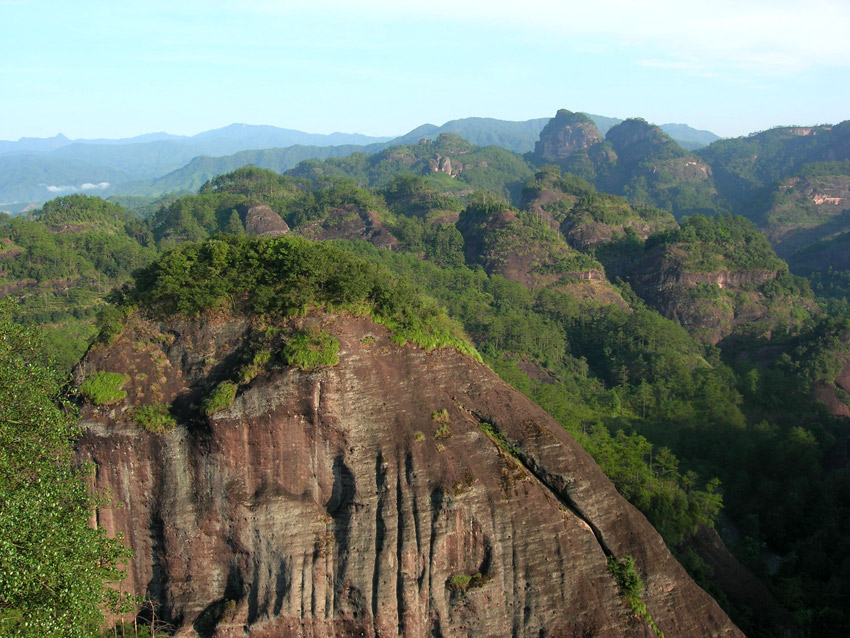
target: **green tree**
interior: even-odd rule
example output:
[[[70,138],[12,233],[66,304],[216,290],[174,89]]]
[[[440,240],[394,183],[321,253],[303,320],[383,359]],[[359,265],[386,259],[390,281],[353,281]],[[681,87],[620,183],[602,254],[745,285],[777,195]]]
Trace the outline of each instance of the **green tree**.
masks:
[[[121,579],[118,563],[129,556],[120,538],[112,539],[90,525],[91,514],[98,501],[89,491],[85,482],[85,471],[73,462],[72,443],[78,432],[72,407],[61,399],[61,379],[44,364],[40,339],[36,333],[11,322],[9,304],[0,306],[0,490],[0,636],[69,638],[96,634],[105,610],[119,603],[119,594],[106,586]]]
[[[239,215],[237,211],[233,209],[230,214],[227,225],[224,232],[226,232],[239,235],[244,234],[245,230]]]

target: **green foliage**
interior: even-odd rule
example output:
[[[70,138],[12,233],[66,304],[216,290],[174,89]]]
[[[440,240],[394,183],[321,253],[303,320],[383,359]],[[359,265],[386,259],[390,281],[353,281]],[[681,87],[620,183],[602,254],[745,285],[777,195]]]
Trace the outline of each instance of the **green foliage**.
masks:
[[[433,180],[429,180],[421,176],[406,174],[401,174],[395,178],[382,192],[389,208],[392,212],[409,217],[430,218],[435,213],[459,213],[463,206],[459,198],[437,188]]]
[[[321,367],[334,366],[338,365],[339,342],[335,337],[327,332],[316,327],[310,327],[292,334],[288,337],[282,351],[283,360],[288,365],[296,366],[302,370],[308,371]]]
[[[112,372],[98,372],[88,376],[79,388],[81,394],[95,405],[107,405],[119,402],[126,397],[126,392],[122,389],[123,385],[129,381],[130,377],[124,374]]]
[[[742,137],[720,140],[696,153],[711,164],[715,182],[720,193],[737,210],[759,211],[763,209],[767,190],[781,179],[803,169],[806,164],[833,160],[841,155],[850,127],[846,121],[833,127],[817,129],[816,134],[801,135],[792,127],[779,127]],[[837,173],[841,169],[834,166],[820,167],[816,165],[812,170],[816,173]]]
[[[644,619],[650,626],[659,638],[665,638],[663,634],[653,621],[642,598],[644,591],[644,584],[634,568],[634,562],[632,556],[625,556],[622,560],[612,556],[608,556],[608,568],[618,585],[622,594],[637,617]]]
[[[150,237],[144,225],[117,206],[99,198],[78,195],[51,200],[31,219],[20,217],[0,223],[0,251],[5,253],[0,281],[10,285],[10,295],[18,301],[14,316],[17,321],[48,325],[48,347],[64,370],[70,370],[90,343],[92,319],[100,306],[102,297],[114,286],[124,282],[133,270],[149,263],[155,252],[148,244]]]
[[[432,419],[437,425],[434,435],[434,439],[446,439],[451,437],[452,433],[450,427],[451,420],[447,410],[443,409],[432,413]]]
[[[392,331],[400,342],[410,340],[424,348],[454,347],[475,357],[474,350],[458,327],[433,300],[425,297],[408,282],[328,243],[314,243],[292,236],[269,239],[223,236],[200,244],[186,244],[168,252],[156,263],[138,273],[131,300],[163,313],[174,312],[197,314],[206,309],[225,306],[247,313],[287,315],[300,314],[313,307],[342,308],[371,314],[372,318]]]
[[[482,587],[489,579],[480,573],[476,572],[471,574],[459,573],[453,574],[446,582],[446,586],[453,594],[462,595],[471,589]]]
[[[448,410],[444,408],[444,409],[438,411],[432,412],[432,420],[437,423],[443,424],[447,424],[451,422]]]
[[[534,255],[533,266],[530,270],[529,275],[565,274],[603,269],[601,264],[590,255],[576,251],[568,246],[563,236],[530,213],[510,211],[500,202],[475,201],[468,206],[459,217],[457,227],[470,244],[479,246],[477,260],[488,270],[499,271],[521,256]]]
[[[174,418],[170,413],[170,405],[162,403],[154,404],[136,407],[132,412],[132,418],[135,424],[153,433],[161,433],[166,432],[172,429],[176,426],[176,422]]]
[[[458,193],[465,190],[488,190],[508,199],[518,200],[522,185],[533,175],[530,166],[519,156],[496,146],[476,147],[454,134],[442,134],[432,143],[395,146],[372,155],[356,153],[340,158],[331,158],[321,162],[314,160],[301,163],[287,174],[296,177],[307,177],[317,181],[323,178],[345,178],[363,186],[386,189],[389,198],[400,204],[401,200],[395,200],[396,194],[406,197],[412,193],[405,185],[392,183],[400,176],[415,176],[424,178],[444,194]],[[438,155],[451,161],[455,180],[443,173],[434,173]]]
[[[519,449],[505,437],[503,433],[497,430],[490,424],[482,421],[479,425],[479,429],[493,441],[502,451],[515,457],[519,457],[521,453]]]
[[[97,341],[105,345],[110,345],[119,336],[123,333],[123,319],[127,316],[126,308],[122,308],[114,305],[106,305],[99,310],[96,318],[95,325],[97,332]]]
[[[92,509],[99,501],[87,489],[85,468],[78,468],[73,461],[73,443],[79,433],[75,425],[76,415],[72,406],[61,398],[60,389],[65,381],[42,363],[42,345],[35,333],[10,322],[8,304],[0,314],[0,501],[0,634],[36,638],[48,637],[67,638],[95,635],[105,609],[113,609],[120,599],[116,591],[105,586],[122,578],[118,565],[130,556],[121,539],[110,539],[89,524]]]
[[[210,393],[204,401],[202,405],[202,410],[205,415],[210,416],[231,406],[235,399],[238,388],[237,384],[230,381],[225,381],[218,384]]]
[[[239,376],[239,384],[246,384],[253,380],[271,360],[271,350],[262,349],[253,353],[249,362],[240,369]]]
[[[135,219],[126,213],[122,207],[97,197],[92,197],[79,194],[74,194],[52,200],[44,204],[40,212],[36,213],[35,218],[47,225],[56,226],[70,224],[77,224],[94,223],[123,229],[125,225],[134,223]]]
[[[648,239],[645,246],[648,251],[657,246],[670,250],[674,248],[683,254],[683,267],[694,272],[714,272],[721,269],[736,270],[753,270],[786,271],[788,266],[776,256],[765,236],[760,233],[752,222],[740,216],[726,215],[707,217],[697,214],[684,219],[680,228],[654,235]]]

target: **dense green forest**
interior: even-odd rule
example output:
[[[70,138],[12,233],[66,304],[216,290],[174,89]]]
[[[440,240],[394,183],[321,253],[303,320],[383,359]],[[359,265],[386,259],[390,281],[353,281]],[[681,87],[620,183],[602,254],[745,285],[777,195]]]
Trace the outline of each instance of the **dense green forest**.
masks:
[[[94,337],[108,340],[128,308],[192,314],[221,305],[248,313],[287,315],[316,307],[365,313],[397,335],[427,348],[450,346],[481,358],[502,377],[546,409],[591,453],[622,494],[643,511],[688,568],[750,636],[769,635],[780,625],[805,636],[839,636],[850,623],[850,588],[847,529],[850,524],[850,467],[837,453],[850,437],[850,421],[821,400],[825,391],[850,413],[850,395],[837,380],[850,360],[850,328],[845,291],[835,273],[805,279],[794,277],[751,222],[735,216],[672,218],[663,200],[617,196],[550,165],[536,171],[520,157],[499,149],[476,147],[446,134],[433,142],[302,164],[285,175],[249,166],[211,179],[194,194],[159,203],[129,200],[134,214],[116,203],[79,195],[52,200],[35,214],[0,218],[0,290],[16,304],[10,311],[16,322],[41,326],[48,341],[32,363],[40,368],[48,354],[66,374]],[[726,595],[690,543],[699,526],[722,527],[735,529],[726,539],[736,556],[766,581],[788,615],[770,626]],[[292,234],[276,239],[245,236],[246,212],[257,203],[265,204],[288,224]],[[747,319],[747,330],[730,320],[723,330],[706,331],[719,314],[701,313],[703,323],[683,321],[688,307],[713,307]],[[0,593],[0,608],[19,611],[28,604]],[[691,160],[672,146],[661,159]],[[432,164],[435,153],[451,159],[451,167]],[[706,190],[686,201],[698,202],[716,196]],[[714,277],[719,272],[762,274],[745,277]],[[42,401],[58,396],[53,384]],[[670,146],[662,137],[649,146]],[[331,241],[314,243],[296,235]],[[4,331],[20,330],[7,321]],[[666,301],[675,292],[678,306]]]

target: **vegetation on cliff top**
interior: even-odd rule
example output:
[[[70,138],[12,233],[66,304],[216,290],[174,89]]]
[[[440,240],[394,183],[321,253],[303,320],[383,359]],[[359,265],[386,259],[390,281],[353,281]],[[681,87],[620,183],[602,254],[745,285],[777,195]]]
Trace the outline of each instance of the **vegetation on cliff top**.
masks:
[[[269,239],[223,235],[205,242],[184,244],[166,253],[156,262],[135,274],[136,286],[128,299],[156,312],[195,315],[207,309],[226,307],[235,311],[258,314],[287,315],[302,314],[313,307],[364,313],[393,332],[398,342],[411,341],[425,348],[453,347],[474,357],[478,356],[458,324],[451,320],[433,299],[426,297],[406,280],[334,246],[291,236]]]
[[[740,271],[762,270],[771,271],[787,271],[787,264],[777,257],[765,236],[759,232],[753,223],[741,216],[723,215],[708,217],[698,214],[684,219],[679,228],[660,233],[648,239],[645,246],[647,250],[656,246],[675,247],[681,254],[682,268],[694,272],[715,272],[719,270]]]

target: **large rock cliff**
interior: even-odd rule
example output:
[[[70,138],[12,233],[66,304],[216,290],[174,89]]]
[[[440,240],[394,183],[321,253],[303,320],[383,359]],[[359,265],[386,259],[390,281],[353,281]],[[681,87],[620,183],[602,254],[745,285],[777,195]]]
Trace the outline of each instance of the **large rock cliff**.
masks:
[[[556,114],[546,125],[541,132],[539,139],[536,143],[533,155],[534,159],[540,162],[550,161],[559,162],[566,159],[578,150],[587,149],[605,140],[591,119],[583,114],[561,109]]]
[[[409,344],[399,347],[385,329],[362,317],[313,314],[271,326],[238,316],[208,313],[200,318],[153,320],[132,313],[112,345],[92,348],[76,372],[81,376],[104,370],[127,374],[126,397],[109,406],[84,406],[79,455],[96,463],[96,484],[124,505],[98,509],[97,522],[111,533],[122,532],[135,553],[124,587],[149,598],[180,636],[653,636],[650,624],[631,610],[608,569],[607,558],[631,556],[645,585],[644,601],[655,624],[667,636],[742,636],[714,601],[691,581],[645,518],[619,495],[588,455],[546,414],[483,365],[450,349],[426,351]],[[310,326],[331,333],[339,342],[339,365],[306,371],[280,364],[276,354],[250,378],[243,376],[233,403],[209,417],[201,416],[201,398],[222,379],[231,378],[260,341],[274,351],[283,334]],[[153,403],[170,404],[178,427],[154,435],[132,423],[133,407]]]

